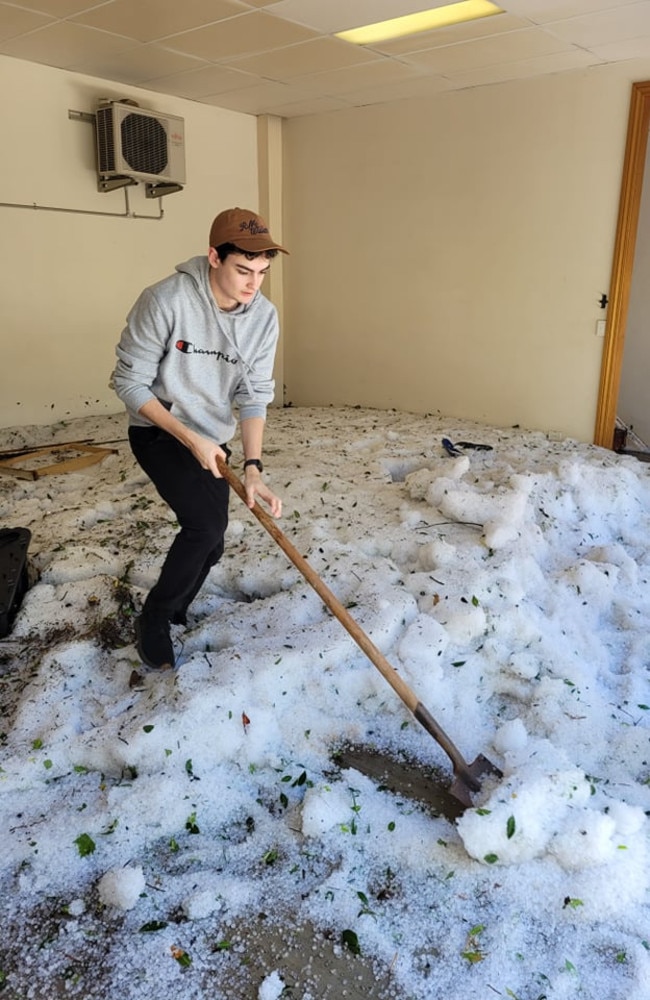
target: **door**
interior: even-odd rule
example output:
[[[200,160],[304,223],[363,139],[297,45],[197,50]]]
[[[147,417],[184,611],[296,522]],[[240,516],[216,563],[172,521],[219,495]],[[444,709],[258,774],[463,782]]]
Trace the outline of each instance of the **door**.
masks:
[[[607,448],[613,448],[628,314],[647,150],[650,119],[650,81],[633,84],[632,90],[615,247],[609,298],[609,308],[602,362],[594,443]]]

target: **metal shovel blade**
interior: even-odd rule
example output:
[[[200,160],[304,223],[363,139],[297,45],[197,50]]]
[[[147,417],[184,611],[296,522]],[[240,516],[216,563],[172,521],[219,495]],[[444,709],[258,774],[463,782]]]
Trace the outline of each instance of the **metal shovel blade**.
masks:
[[[481,778],[492,776],[497,779],[504,777],[502,771],[481,753],[473,762],[454,772],[454,779],[448,793],[453,796],[466,808],[473,807],[473,802],[470,793],[479,791],[482,786]]]

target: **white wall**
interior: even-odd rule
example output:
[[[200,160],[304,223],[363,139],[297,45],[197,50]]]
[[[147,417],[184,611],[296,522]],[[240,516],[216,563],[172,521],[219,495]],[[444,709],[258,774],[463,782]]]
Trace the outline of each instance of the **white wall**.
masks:
[[[617,415],[645,443],[650,444],[650,393],[649,389],[650,371],[650,156],[646,160],[641,203],[625,339]]]
[[[182,192],[163,198],[164,220],[152,221],[0,206],[0,332],[2,340],[2,363],[0,367],[0,426],[48,422],[87,413],[117,412],[122,406],[107,385],[114,362],[114,348],[130,306],[143,287],[171,272],[175,264],[194,254],[206,252],[210,221],[219,210],[236,204],[258,208],[257,122],[253,117],[0,56],[0,201],[97,212],[124,213],[124,192],[97,193],[93,125],[68,120],[68,110],[94,111],[98,97],[133,97],[142,106],[184,117],[187,147],[187,185]],[[144,197],[144,185],[128,189],[132,212],[157,216],[160,203]]]
[[[285,279],[285,374],[288,401],[298,404],[358,404],[446,414],[499,425],[516,424],[593,440],[603,340],[595,336],[595,320],[604,317],[597,300],[609,287],[632,80],[650,77],[650,64],[628,63],[444,94],[432,98],[291,120],[285,124],[285,239],[296,252]]]

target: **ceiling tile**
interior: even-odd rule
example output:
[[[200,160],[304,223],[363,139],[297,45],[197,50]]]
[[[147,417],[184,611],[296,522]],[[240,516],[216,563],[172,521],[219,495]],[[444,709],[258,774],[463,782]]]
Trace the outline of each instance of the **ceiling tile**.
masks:
[[[188,52],[214,62],[247,54],[267,51],[275,48],[292,45],[315,37],[315,33],[303,27],[285,22],[262,11],[256,11],[232,18],[214,25],[172,36],[165,41],[168,46],[177,50]]]
[[[315,114],[320,114],[347,109],[350,107],[339,99],[327,97],[315,97],[284,105],[280,105],[274,109],[273,114],[286,118],[295,118]]]
[[[638,0],[504,0],[504,5],[513,14],[529,18],[537,23],[541,23],[573,17],[598,11],[624,7],[625,5],[638,2]]]
[[[429,97],[451,89],[449,80],[435,75],[426,75],[388,85],[349,91],[338,95],[355,106],[367,106],[380,103],[389,103],[400,100],[406,100]]]
[[[177,74],[185,70],[196,67],[198,61],[192,57],[153,46],[139,46],[126,52],[111,54],[90,60],[84,58],[70,65],[71,70],[89,75],[100,76],[110,80],[138,85],[149,79],[166,75]]]
[[[281,83],[265,82],[259,85],[236,91],[231,91],[217,96],[213,102],[208,97],[205,103],[215,103],[220,107],[251,114],[261,114],[275,107],[304,99],[304,93],[297,89]]]
[[[529,27],[531,23],[505,13],[465,23],[375,44],[371,49],[387,54],[396,55],[458,43]]]
[[[137,39],[144,42],[158,39],[242,13],[243,5],[231,0],[149,0],[113,0],[74,17],[75,22]]]
[[[545,29],[556,36],[576,45],[588,48],[597,45],[640,37],[650,34],[650,0],[645,2],[637,3],[613,10],[599,12],[580,17],[546,23]]]
[[[272,12],[276,15],[326,33],[330,33],[401,16],[443,5],[451,0],[324,0],[280,0],[272,7]]]
[[[67,22],[57,22],[52,25],[22,36],[0,43],[0,53],[11,56],[61,68],[67,68],[76,63],[95,55],[100,56],[112,53],[126,51],[135,45],[132,40]]]
[[[592,51],[597,55],[606,61],[610,61],[627,60],[641,58],[650,58],[650,36],[644,36],[644,37],[629,39],[622,41],[614,41],[601,45],[593,46]]]
[[[329,95],[354,91],[368,87],[380,87],[385,84],[389,85],[405,79],[420,79],[421,75],[415,68],[392,59],[385,59],[374,63],[307,75],[291,79],[293,85],[305,86]]]
[[[48,16],[24,10],[9,4],[0,3],[0,40],[8,39],[39,28],[48,24],[51,20]]]
[[[469,42],[462,45],[454,45],[406,55],[402,57],[405,61],[441,74],[467,71],[505,62],[571,50],[569,45],[539,29],[528,29]]]
[[[570,52],[542,56],[527,60],[517,60],[504,64],[499,64],[467,72],[449,74],[449,80],[455,89],[481,86],[496,83],[577,69],[585,68],[600,63],[598,57],[588,52],[577,49]]]
[[[298,75],[330,70],[381,59],[378,55],[346,44],[336,39],[322,37],[314,40],[247,58],[234,60],[229,64],[245,71],[254,72],[271,79],[286,80]]]
[[[256,84],[260,82],[258,76],[248,75],[233,69],[214,65],[204,66],[202,68],[179,74],[157,78],[151,78],[146,81],[147,88],[191,99],[201,98],[218,94]]]
[[[90,0],[20,0],[19,5],[22,8],[33,11],[44,13],[57,18],[66,18],[81,11],[97,5]]]

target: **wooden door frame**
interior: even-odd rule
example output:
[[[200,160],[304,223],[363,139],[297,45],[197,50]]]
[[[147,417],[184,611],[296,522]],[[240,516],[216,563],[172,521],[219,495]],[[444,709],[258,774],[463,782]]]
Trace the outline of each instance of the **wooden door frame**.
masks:
[[[632,89],[615,246],[609,297],[609,307],[601,371],[594,442],[606,448],[613,448],[627,319],[646,157],[650,119],[650,80],[633,84]]]

